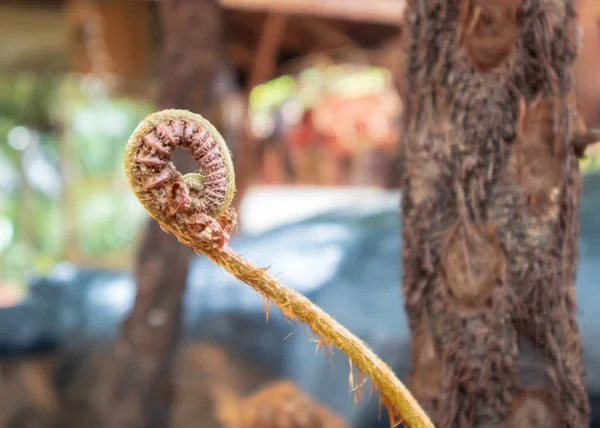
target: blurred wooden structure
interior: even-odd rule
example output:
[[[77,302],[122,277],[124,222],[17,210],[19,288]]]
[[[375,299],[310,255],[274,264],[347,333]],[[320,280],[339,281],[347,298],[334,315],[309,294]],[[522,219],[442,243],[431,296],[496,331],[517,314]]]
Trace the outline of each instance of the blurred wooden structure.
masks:
[[[243,105],[251,87],[281,74],[293,72],[303,67],[325,62],[352,62],[381,66],[390,70],[394,76],[400,76],[403,60],[400,47],[402,33],[401,20],[406,0],[327,0],[218,0],[224,9],[223,64],[233,72],[229,92],[241,94],[234,101]],[[0,57],[0,68],[7,69],[49,67],[110,76],[117,80],[116,89],[153,99],[156,95],[157,51],[162,35],[157,10],[160,0],[9,0],[0,7],[10,13],[0,13],[0,33],[8,40],[10,34],[1,28],[8,28],[28,35],[17,48],[6,50]],[[583,49],[575,69],[582,86],[579,97],[583,115],[590,124],[596,121],[596,89],[600,84],[596,71],[600,66],[596,53],[600,47],[600,3],[594,0],[577,0],[583,32]],[[258,144],[248,130],[248,124],[239,130],[241,144],[230,138],[241,163],[237,165],[239,196],[243,194],[258,166]],[[224,105],[225,96],[218,96],[216,102]],[[230,106],[216,106],[221,111],[232,110]]]
[[[358,62],[386,67],[396,75],[402,62],[398,45],[401,32],[400,23],[404,8],[404,0],[331,0],[324,2],[317,0],[219,0],[219,4],[224,8],[223,43],[225,47],[222,60],[224,67],[231,68],[237,90],[243,94],[240,101],[247,99],[251,88],[294,67],[327,58],[342,62]],[[9,0],[15,7],[52,10],[65,18],[61,30],[67,29],[63,55],[67,51],[67,59],[62,65],[64,69],[86,74],[91,72],[105,79],[115,90],[151,98],[156,97],[157,51],[162,35],[157,11],[160,0]],[[240,142],[234,150],[238,163],[236,167],[238,184],[237,203],[255,175],[259,160],[258,143],[249,131],[247,124],[237,123],[241,130]],[[38,32],[36,37],[41,40],[47,35]],[[30,69],[38,68],[33,64],[27,64]],[[202,55],[191,51],[189,55]]]
[[[106,61],[107,70],[124,78],[142,78],[147,76],[151,61],[150,14],[146,7],[140,3],[127,1],[108,1],[68,0],[63,4],[69,25],[71,65],[74,70],[83,73],[92,73],[97,62]]]
[[[0,56],[0,69],[43,69],[47,67],[45,60],[37,62],[35,56],[55,58],[53,68],[86,73],[92,71],[91,56],[98,55],[104,49],[110,59],[110,72],[125,79],[153,79],[157,74],[155,59],[161,32],[157,16],[157,0],[7,0],[0,5],[0,34],[6,45],[15,46],[14,53],[9,59],[7,54]],[[403,10],[404,0],[373,0],[369,2],[338,0],[323,2],[315,0],[221,0],[225,13],[225,28],[226,60],[234,66],[242,86],[249,81],[250,71],[256,63],[262,34],[272,14],[290,16],[275,53],[275,67],[265,79],[276,75],[281,67],[290,60],[341,47],[375,49],[387,48],[384,43],[400,35],[399,19]],[[93,41],[93,24],[97,18],[101,29],[95,36],[100,39]],[[21,49],[21,56],[16,47],[25,47],[25,34],[29,46],[40,45],[39,49]]]
[[[2,46],[0,53],[0,74],[25,71],[64,69],[67,61],[68,52],[66,48],[68,41],[68,31],[62,11],[57,6],[31,7],[25,7],[15,2],[10,5],[4,2],[0,4],[0,42]]]
[[[290,70],[290,64],[296,65],[318,60],[319,55],[342,56],[352,60],[382,66],[394,71],[398,70],[401,62],[399,44],[401,34],[400,19],[405,7],[405,0],[327,0],[219,0],[225,10],[225,60],[234,67],[238,83],[242,88]],[[161,0],[5,0],[0,6],[0,38],[4,47],[0,56],[0,71],[27,70],[72,70],[83,73],[91,71],[91,56],[103,56],[102,49],[106,51],[110,72],[126,81],[125,87],[136,86],[139,93],[152,97],[153,81],[157,75],[156,54],[161,32],[157,16],[157,5]],[[586,88],[597,88],[600,83],[598,76],[600,44],[600,2],[593,0],[576,0],[583,31],[583,49],[576,67]],[[280,40],[271,52],[272,60],[265,61],[265,50],[259,48],[262,33],[272,26],[273,18],[269,15],[288,16]],[[89,11],[95,11],[101,22],[100,40],[90,46],[87,25],[93,15]],[[585,116],[590,120],[590,113]]]
[[[348,20],[360,22],[370,22],[378,24],[386,24],[397,25],[401,20],[404,10],[405,4],[404,0],[377,0],[366,2],[359,0],[330,0],[326,1],[316,0],[288,0],[284,2],[276,0],[220,0],[219,2],[223,7],[238,10],[249,10],[291,15],[305,15]]]

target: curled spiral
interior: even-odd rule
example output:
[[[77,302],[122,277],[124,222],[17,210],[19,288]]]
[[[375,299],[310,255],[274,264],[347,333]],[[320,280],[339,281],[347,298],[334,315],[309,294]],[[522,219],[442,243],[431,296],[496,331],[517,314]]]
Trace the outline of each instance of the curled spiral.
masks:
[[[309,300],[295,291],[281,284],[263,268],[256,267],[226,246],[235,221],[235,213],[229,207],[235,190],[233,169],[230,154],[222,137],[210,123],[199,115],[179,110],[166,110],[150,115],[138,125],[128,141],[125,156],[126,174],[135,195],[149,213],[166,232],[173,233],[183,243],[202,253],[277,306],[291,320],[305,323],[320,338],[319,346],[336,347],[343,351],[358,370],[371,378],[387,409],[393,427],[400,423],[407,428],[433,428],[433,424],[417,402],[388,366],[375,355],[364,343]],[[200,171],[182,176],[169,161],[177,146],[191,152]],[[360,397],[362,384],[352,390]]]
[[[233,167],[230,153],[221,135],[208,121],[201,116],[184,110],[164,110],[150,115],[140,123],[129,139],[126,150],[125,159],[126,174],[134,193],[152,217],[160,223],[163,228],[173,233],[183,242],[189,245],[190,235],[203,237],[206,245],[222,247],[227,243],[231,230],[235,224],[235,216],[229,208],[235,192],[235,183]],[[182,175],[170,161],[177,146],[190,152],[199,168],[199,172]]]

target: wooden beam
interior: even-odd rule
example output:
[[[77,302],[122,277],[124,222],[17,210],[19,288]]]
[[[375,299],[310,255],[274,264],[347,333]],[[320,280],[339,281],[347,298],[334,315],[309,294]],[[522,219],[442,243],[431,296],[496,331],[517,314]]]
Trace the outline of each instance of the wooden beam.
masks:
[[[325,47],[325,49],[330,48],[344,46],[346,45],[356,47],[357,43],[344,32],[322,21],[315,19],[297,19],[297,24],[306,31],[310,33],[317,44]]]
[[[269,14],[264,24],[257,51],[252,68],[247,89],[249,91],[255,86],[272,77],[276,64],[276,57],[286,27],[288,22],[288,17],[284,15],[273,14]]]
[[[228,24],[228,30],[226,34],[226,40],[235,41],[243,40],[246,46],[252,46],[253,53],[257,49],[260,42],[260,35],[264,26],[265,20],[265,15],[260,13],[245,12],[230,10],[226,16],[226,20]],[[313,40],[307,36],[303,30],[292,25],[287,25],[284,33],[280,42],[280,48],[284,48],[290,50],[304,52]]]
[[[40,71],[40,69],[65,70],[68,65],[68,42],[69,34],[64,23],[64,16],[60,8],[37,8],[20,5],[8,5],[2,4],[0,14],[0,38],[2,45],[0,52],[0,69],[3,73],[30,70]]]
[[[325,1],[321,0],[219,0],[220,5],[226,8],[256,11],[262,11],[281,14],[296,15],[308,15],[362,22],[370,22],[382,24],[400,25],[405,7],[405,0],[329,0]]]
[[[366,64],[386,68],[395,76],[400,70],[405,57],[400,46],[401,40],[400,35],[385,42],[381,47],[373,49],[365,49],[355,45],[348,45],[337,48],[325,50],[307,54],[287,61],[280,66],[281,73],[295,74],[300,69],[313,67],[326,61],[326,63],[353,63]]]
[[[406,5],[406,0],[329,0],[325,1],[321,0],[217,0],[220,5],[227,9],[254,11],[290,15],[304,15],[334,19],[338,19],[358,22],[391,25],[400,25]],[[165,1],[163,0],[130,0],[134,1]]]
[[[254,59],[254,55],[251,49],[239,43],[232,42],[228,43],[226,47],[227,57],[233,66],[237,68],[245,69],[249,69]]]
[[[279,50],[281,41],[286,29],[289,19],[286,15],[269,14],[263,26],[257,51],[254,60],[245,92],[248,109],[250,90],[257,85],[273,77],[276,67],[276,55]],[[234,201],[234,208],[239,211],[241,200],[245,192],[252,183],[256,174],[259,164],[259,143],[251,131],[247,113],[242,142],[236,154],[235,163],[237,192]]]

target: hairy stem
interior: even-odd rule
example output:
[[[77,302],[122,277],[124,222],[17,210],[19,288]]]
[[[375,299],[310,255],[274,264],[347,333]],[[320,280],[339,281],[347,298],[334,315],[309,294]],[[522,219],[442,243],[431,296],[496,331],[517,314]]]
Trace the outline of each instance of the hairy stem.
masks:
[[[407,389],[384,362],[376,356],[369,347],[319,307],[303,296],[290,288],[281,284],[271,275],[262,269],[255,266],[228,248],[222,250],[215,250],[204,252],[212,261],[223,267],[241,281],[250,286],[264,297],[275,304],[287,317],[295,321],[300,321],[304,323],[327,344],[332,344],[344,352],[359,369],[371,378],[379,391],[391,417],[393,424],[396,417],[408,427],[434,427],[427,416]]]
[[[224,233],[225,225],[234,222],[233,214],[224,206],[219,206],[218,213],[203,211],[204,204],[199,201],[202,195],[195,194],[194,199],[180,196],[190,194],[189,181],[172,171],[171,166],[165,166],[172,148],[166,149],[167,143],[189,149],[198,161],[201,176],[208,177],[216,170],[202,168],[207,159],[195,153],[218,149],[219,170],[232,174],[230,156],[222,138],[214,128],[202,117],[193,113],[178,111],[165,111],[152,115],[139,125],[128,142],[125,163],[130,184],[136,196],[150,214],[166,232],[172,233],[184,244],[205,255],[273,303],[290,319],[305,323],[321,340],[323,345],[334,345],[347,355],[357,368],[371,378],[387,409],[392,424],[402,423],[409,428],[433,427],[432,423],[411,394],[389,367],[370,350],[368,346],[312,302],[297,292],[281,284],[263,268],[255,266],[227,247],[228,234]],[[213,189],[223,189],[223,195],[232,195],[232,176],[222,176],[222,183],[212,180]],[[199,216],[211,215],[223,229],[197,221]],[[201,138],[194,136],[205,131],[209,132],[211,139],[203,138],[206,149],[196,149]],[[211,194],[211,187],[204,187],[204,194]],[[231,197],[222,197],[229,205]],[[164,135],[165,146],[160,146],[162,137]],[[173,206],[177,206],[177,213],[173,214]],[[158,144],[162,149],[158,151],[154,149]],[[151,148],[147,143],[148,139],[153,143]],[[159,132],[162,128],[173,131]],[[158,176],[162,181],[156,186]],[[229,223],[222,216],[229,217]],[[198,229],[198,223],[205,227]],[[144,136],[152,136],[144,141]],[[198,134],[198,126],[202,128]],[[168,180],[165,172],[169,172]]]

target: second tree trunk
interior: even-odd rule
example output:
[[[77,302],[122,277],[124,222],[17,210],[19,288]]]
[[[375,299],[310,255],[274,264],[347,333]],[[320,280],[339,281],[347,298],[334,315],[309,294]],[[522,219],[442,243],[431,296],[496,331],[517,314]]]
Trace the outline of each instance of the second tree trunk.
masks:
[[[589,407],[583,378],[581,341],[576,316],[575,287],[580,189],[580,172],[571,141],[577,126],[576,109],[572,95],[570,68],[577,52],[577,24],[572,0],[412,0],[407,9],[407,85],[403,145],[404,158],[402,191],[403,289],[413,340],[413,355],[409,386],[439,428],[506,427],[563,427],[580,428],[589,426]]]

